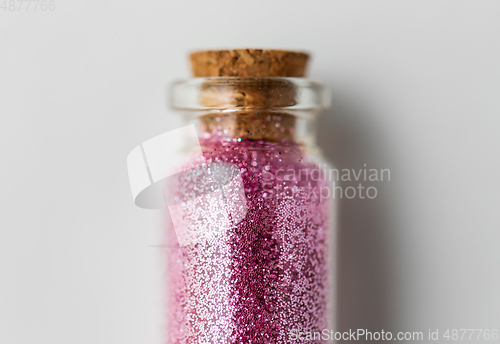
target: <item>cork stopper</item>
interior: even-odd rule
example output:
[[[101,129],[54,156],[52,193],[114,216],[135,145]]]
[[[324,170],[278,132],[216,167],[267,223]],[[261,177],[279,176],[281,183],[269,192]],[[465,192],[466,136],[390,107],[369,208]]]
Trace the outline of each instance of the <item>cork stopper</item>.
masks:
[[[306,53],[280,50],[242,49],[236,49],[234,50],[215,50],[195,52],[190,55],[192,69],[194,77],[301,77],[305,76],[306,65],[309,57]]]
[[[274,142],[294,140],[295,124],[295,116],[273,109],[286,107],[295,105],[296,91],[294,84],[284,79],[269,79],[284,77],[304,77],[309,56],[305,53],[279,50],[243,49],[235,50],[215,50],[195,52],[190,55],[192,70],[195,77],[235,77],[235,78],[208,80],[202,86],[200,98],[200,103],[204,106],[214,108],[229,108],[242,110],[228,113],[214,114],[208,114],[201,117],[201,122],[207,132],[223,132],[233,137],[256,140],[265,140]]]

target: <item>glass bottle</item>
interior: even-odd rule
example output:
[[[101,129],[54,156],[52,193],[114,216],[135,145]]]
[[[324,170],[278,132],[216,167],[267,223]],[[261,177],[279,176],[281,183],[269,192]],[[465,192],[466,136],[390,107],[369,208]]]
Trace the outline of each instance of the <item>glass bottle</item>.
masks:
[[[179,112],[195,134],[185,138],[184,161],[165,183],[167,247],[167,291],[168,343],[279,343],[296,342],[298,332],[320,332],[333,326],[332,220],[331,201],[324,191],[329,187],[325,172],[328,165],[321,155],[315,140],[315,124],[318,113],[329,105],[328,94],[321,83],[303,78],[214,77],[210,78],[193,78],[177,82],[172,87],[172,107]]]

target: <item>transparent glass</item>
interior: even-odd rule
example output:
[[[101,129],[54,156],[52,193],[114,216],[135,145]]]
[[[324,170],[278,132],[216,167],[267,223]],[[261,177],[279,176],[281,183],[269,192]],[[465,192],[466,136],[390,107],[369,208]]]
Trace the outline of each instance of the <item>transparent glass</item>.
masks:
[[[185,152],[186,160],[164,187],[167,204],[167,297],[168,337],[170,343],[295,343],[297,332],[317,332],[333,328],[332,211],[331,198],[322,196],[322,189],[329,187],[324,171],[329,166],[316,146],[315,127],[317,114],[329,105],[328,94],[321,83],[300,78],[195,78],[174,83],[172,90],[172,104],[196,130],[197,137],[186,138]]]

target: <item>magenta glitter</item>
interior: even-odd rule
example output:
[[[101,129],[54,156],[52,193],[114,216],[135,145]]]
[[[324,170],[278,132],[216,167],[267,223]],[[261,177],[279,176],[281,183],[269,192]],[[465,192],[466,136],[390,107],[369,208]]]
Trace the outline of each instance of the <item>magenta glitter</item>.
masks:
[[[167,230],[172,246],[167,249],[168,277],[167,281],[168,343],[298,343],[291,340],[290,331],[317,332],[329,327],[328,233],[329,203],[327,199],[320,200],[318,192],[326,183],[314,162],[304,153],[301,145],[294,143],[275,143],[263,141],[241,140],[201,140],[204,157],[209,169],[211,164],[219,162],[231,163],[238,167],[241,174],[245,194],[246,214],[242,221],[218,231],[216,236],[208,237],[184,246],[178,244],[171,221],[167,221]],[[178,177],[171,192],[181,194],[195,193],[199,183],[199,177],[194,170]],[[211,227],[220,228],[216,222]],[[200,161],[192,161],[195,166]]]

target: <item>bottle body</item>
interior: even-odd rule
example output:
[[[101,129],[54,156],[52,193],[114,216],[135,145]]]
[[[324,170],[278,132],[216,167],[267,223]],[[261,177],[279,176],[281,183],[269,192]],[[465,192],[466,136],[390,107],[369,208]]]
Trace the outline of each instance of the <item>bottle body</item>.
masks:
[[[168,339],[172,343],[285,343],[294,341],[293,332],[318,332],[331,327],[332,314],[331,199],[322,197],[321,190],[328,186],[324,170],[325,163],[317,152],[313,132],[314,114],[309,112],[294,112],[261,108],[227,111],[222,109],[188,114],[188,119],[196,125],[202,156],[190,156],[187,147],[185,164],[164,189],[168,197],[176,196],[175,206],[169,207],[167,225],[167,295]]]

